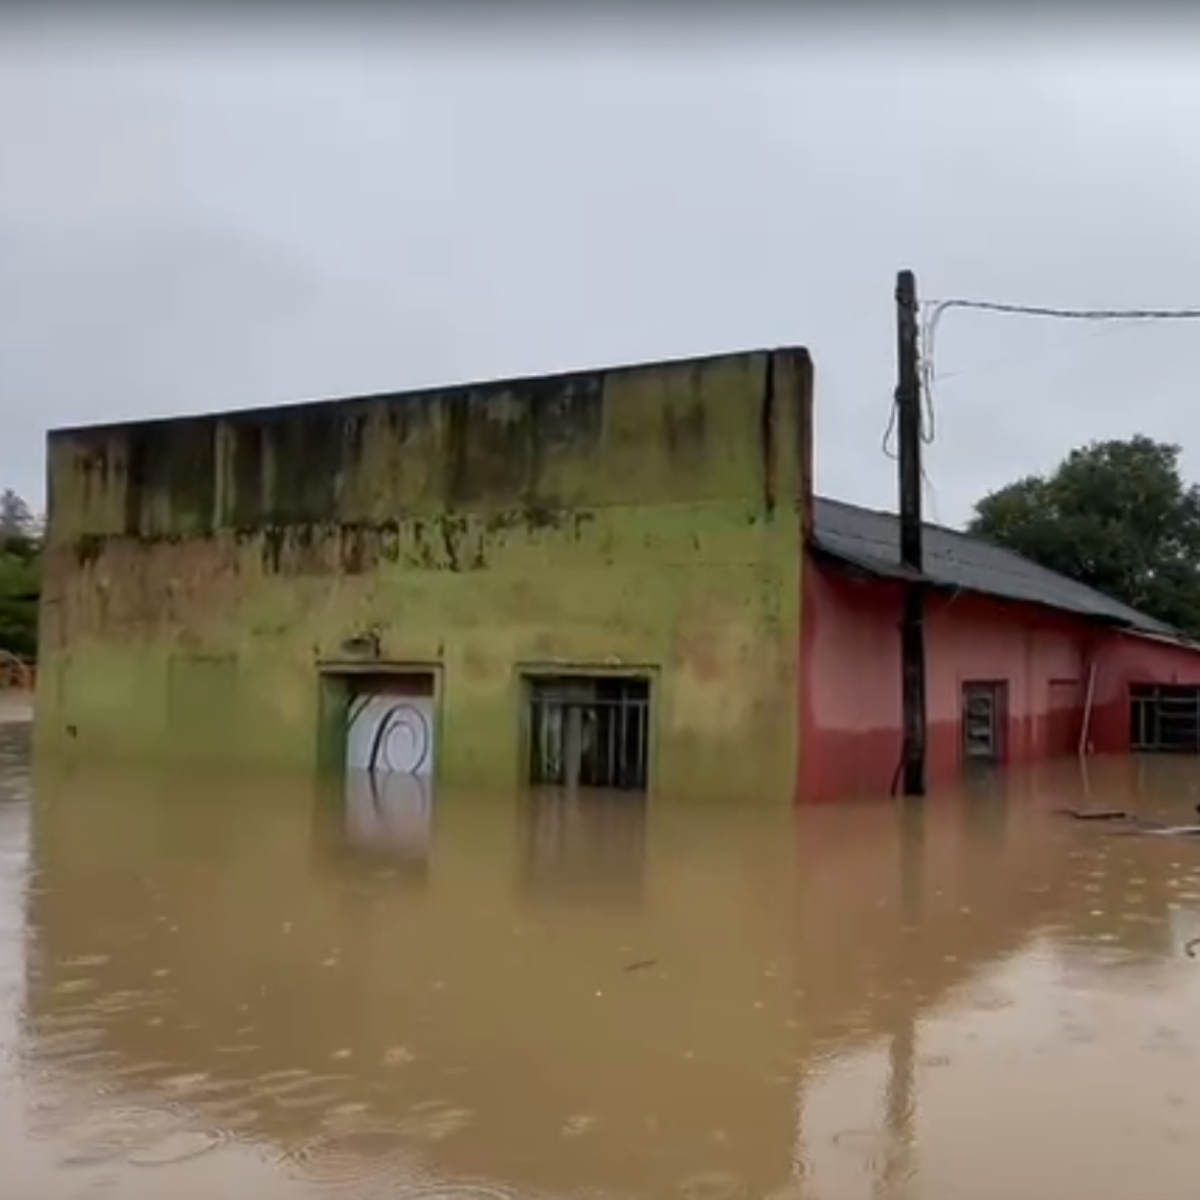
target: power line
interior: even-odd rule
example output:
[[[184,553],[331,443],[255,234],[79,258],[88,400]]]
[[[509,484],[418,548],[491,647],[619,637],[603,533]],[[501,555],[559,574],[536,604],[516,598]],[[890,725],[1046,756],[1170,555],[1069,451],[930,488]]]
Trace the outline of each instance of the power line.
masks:
[[[964,309],[1008,314],[1082,320],[1200,320],[1200,308],[1178,308],[1156,309],[1135,308],[1123,309],[1077,309],[954,298],[956,299],[925,301],[920,307],[930,309],[930,322],[936,323],[944,312],[953,309]]]
[[[919,304],[919,367],[922,401],[921,441],[930,446],[936,437],[934,345],[938,325],[945,313],[956,309],[1009,315],[1092,322],[1124,322],[1128,327],[1139,322],[1200,320],[1200,307],[1099,309],[1020,304],[967,298],[952,298],[943,300],[927,300]],[[897,409],[894,403],[882,440],[883,453],[891,459],[897,457],[891,443],[895,433]],[[922,469],[922,478],[932,492],[932,482]]]
[[[1032,305],[960,298],[930,300],[921,304],[920,342],[921,346],[920,373],[928,425],[927,442],[932,442],[934,430],[935,337],[940,320],[948,311],[959,309],[1010,315],[1095,322],[1118,321],[1128,323],[1162,321],[1200,320],[1200,307],[1097,309]],[[885,443],[890,433],[885,435]]]
[[[1018,304],[984,300],[953,298],[944,300],[933,300],[922,303],[921,338],[921,376],[927,411],[931,427],[933,418],[934,342],[938,326],[945,313],[954,309],[987,312],[998,314],[1097,322],[1108,321],[1137,322],[1192,320],[1200,319],[1200,307],[1157,308],[1093,309]]]

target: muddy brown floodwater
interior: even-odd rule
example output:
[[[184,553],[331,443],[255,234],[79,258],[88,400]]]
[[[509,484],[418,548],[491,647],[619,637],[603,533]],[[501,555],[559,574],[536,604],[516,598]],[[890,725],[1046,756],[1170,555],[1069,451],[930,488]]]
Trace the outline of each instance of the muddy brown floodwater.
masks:
[[[295,779],[28,767],[27,727],[0,725],[0,1194],[16,1198],[417,1197],[463,1200],[573,1196],[704,1200],[850,1200],[899,1196],[934,1200],[1195,1200],[1200,1183],[1200,965],[1183,948],[1200,930],[1200,841],[1131,837],[1053,814],[1059,804],[1123,805],[1185,821],[1200,794],[1200,764],[1185,760],[1070,767],[978,785],[908,814],[887,800],[798,813],[659,798],[465,795],[357,797],[352,807]]]

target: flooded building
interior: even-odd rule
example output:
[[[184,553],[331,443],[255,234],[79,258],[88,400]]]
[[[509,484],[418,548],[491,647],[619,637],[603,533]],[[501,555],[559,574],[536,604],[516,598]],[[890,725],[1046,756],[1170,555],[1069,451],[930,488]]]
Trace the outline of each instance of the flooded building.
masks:
[[[428,780],[463,786],[569,783],[788,799],[795,793],[799,724],[799,600],[810,447],[811,369],[804,350],[775,351],[243,412],[56,431],[48,439],[48,519],[37,731],[40,744],[74,752],[308,768],[323,758],[401,775],[418,794]]]
[[[887,792],[897,772],[901,743],[899,621],[902,587],[896,518],[811,495],[812,368],[804,349],[779,350],[213,415],[54,431],[49,437],[48,516],[38,689],[38,742],[73,754],[349,771],[364,830],[390,811],[395,841],[421,840],[433,786],[572,785],[780,801]],[[1159,622],[1010,553],[959,533],[929,526],[926,542],[929,774],[935,788],[975,763],[1018,763],[1070,754],[1200,746],[1200,655]]]
[[[1067,756],[1181,750],[1200,753],[1200,649],[1154,618],[1000,547],[954,530],[925,525],[924,558],[928,778],[932,787],[945,786],[972,766],[1010,766]],[[889,791],[897,780],[901,744],[901,662],[899,632],[905,573],[900,564],[899,523],[895,515],[816,498],[804,580],[804,722],[801,795],[814,799]]]

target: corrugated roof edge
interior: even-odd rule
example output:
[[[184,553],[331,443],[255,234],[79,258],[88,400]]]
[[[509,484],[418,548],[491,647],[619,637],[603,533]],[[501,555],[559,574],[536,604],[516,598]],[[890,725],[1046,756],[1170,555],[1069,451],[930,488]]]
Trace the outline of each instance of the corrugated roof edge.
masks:
[[[1122,629],[1127,635],[1141,640],[1165,643],[1174,647],[1186,649],[1196,653],[1200,653],[1200,642],[1179,631],[1160,633],[1137,628]]]
[[[848,567],[877,578],[890,580],[922,582],[932,591],[961,594],[966,593],[984,596],[1011,604],[1022,604],[1051,611],[1068,613],[1098,624],[1168,641],[1184,641],[1183,637],[1166,627],[1160,632],[1140,628],[1128,620],[1072,606],[1013,596],[997,591],[950,582],[928,574],[918,575],[899,565],[894,567],[879,560],[851,555],[831,549],[823,544],[815,537],[811,549],[817,554],[841,567]]]
[[[829,506],[860,517],[887,520],[897,531],[897,562],[886,561],[872,554],[857,555],[838,548],[822,538],[819,520],[815,521],[809,547],[824,557],[880,578],[899,580],[920,578],[927,586],[939,591],[967,592],[1054,611],[1069,613],[1094,623],[1113,627],[1149,640],[1158,640],[1199,652],[1200,644],[1172,626],[1120,602],[1100,591],[1047,568],[988,539],[930,522],[923,522],[923,529],[954,541],[977,547],[985,547],[992,552],[1021,563],[1093,597],[1098,603],[1125,610],[1128,616],[1099,612],[1093,608],[1066,604],[1049,599],[1016,596],[997,590],[972,586],[938,577],[927,570],[923,576],[916,576],[898,561],[898,515],[885,510],[871,509],[826,497],[814,497],[818,514],[822,506]]]

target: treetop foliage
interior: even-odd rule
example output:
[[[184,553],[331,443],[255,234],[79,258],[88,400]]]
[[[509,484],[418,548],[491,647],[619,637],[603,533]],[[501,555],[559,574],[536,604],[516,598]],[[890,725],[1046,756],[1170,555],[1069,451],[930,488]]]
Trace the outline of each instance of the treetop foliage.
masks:
[[[1138,435],[1126,440],[1097,441],[1072,451],[1054,471],[1017,480],[979,500],[968,529],[1056,571],[1106,593],[1185,632],[1200,636],[1200,486],[1185,483],[1179,467],[1180,447]]]
[[[39,523],[25,501],[11,489],[0,492],[0,649],[27,660],[34,660],[37,650],[37,615],[40,587],[41,533]]]

